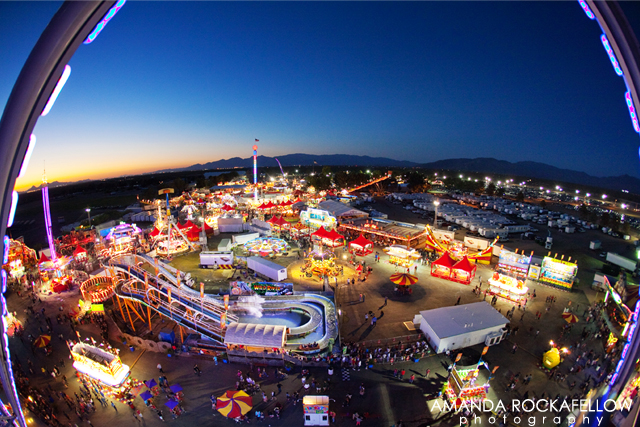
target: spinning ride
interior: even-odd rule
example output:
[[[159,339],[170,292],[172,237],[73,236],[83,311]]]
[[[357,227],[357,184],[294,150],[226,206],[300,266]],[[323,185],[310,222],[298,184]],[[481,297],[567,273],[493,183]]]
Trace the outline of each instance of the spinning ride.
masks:
[[[254,239],[244,244],[245,251],[263,256],[285,252],[288,247],[287,243],[281,239],[269,237],[260,238]]]
[[[135,225],[127,224],[121,224],[111,229],[105,238],[107,244],[109,256],[113,256],[128,253],[135,253],[137,244],[139,244],[139,240],[142,235],[142,230]]]
[[[338,267],[335,261],[336,257],[334,253],[330,251],[320,252],[312,251],[306,259],[305,264],[302,270],[307,277],[317,276],[321,278],[326,277],[337,277],[340,273],[340,267]]]

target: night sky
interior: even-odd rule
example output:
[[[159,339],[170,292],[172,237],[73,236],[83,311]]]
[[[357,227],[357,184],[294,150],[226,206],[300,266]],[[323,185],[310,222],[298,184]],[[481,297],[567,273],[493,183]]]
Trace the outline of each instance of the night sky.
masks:
[[[273,156],[299,152],[314,154],[361,154],[422,162],[461,157],[491,157],[511,161],[531,160],[601,176],[627,174],[640,177],[638,154],[639,136],[633,130],[624,98],[624,80],[616,75],[599,39],[601,31],[597,23],[588,19],[577,2],[330,2],[236,3],[214,2],[127,2],[92,45],[82,45],[70,62],[72,75],[49,115],[39,120],[35,130],[38,142],[26,177],[17,183],[19,190],[40,182],[45,161],[48,181],[112,177],[239,156],[249,158],[255,137],[259,139],[259,154]],[[4,105],[31,48],[59,6],[58,2],[0,2],[0,105]],[[638,33],[639,3],[624,3],[624,8]]]

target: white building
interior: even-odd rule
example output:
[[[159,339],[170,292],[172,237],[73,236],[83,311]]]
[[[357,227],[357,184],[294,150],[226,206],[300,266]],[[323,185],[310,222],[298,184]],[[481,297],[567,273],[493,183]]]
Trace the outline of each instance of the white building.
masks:
[[[414,319],[414,324],[419,324],[429,343],[436,353],[440,353],[451,350],[469,347],[478,344],[493,345],[499,343],[506,335],[505,327],[510,321],[503,316],[486,301],[456,306],[443,307],[435,309],[422,311]]]

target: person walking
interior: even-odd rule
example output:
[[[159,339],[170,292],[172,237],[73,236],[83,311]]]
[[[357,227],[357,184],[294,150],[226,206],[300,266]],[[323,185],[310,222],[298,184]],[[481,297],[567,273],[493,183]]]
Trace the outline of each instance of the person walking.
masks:
[[[157,368],[159,371],[159,373],[164,373],[164,372],[160,363],[157,364]]]
[[[455,304],[456,306],[459,305],[460,305],[461,297],[462,296],[459,296]]]
[[[201,373],[201,371],[197,364],[195,364],[193,369],[195,374],[199,377]]]
[[[388,297],[386,296],[385,295],[384,302],[383,306],[386,306],[387,305],[387,301]]]
[[[412,384],[413,384],[413,383],[415,379],[415,374],[413,374],[410,376],[409,383]]]
[[[113,408],[116,412],[117,414],[118,412],[118,410],[116,406],[112,400],[111,403],[111,404]]]
[[[430,369],[427,369],[425,373],[425,377],[428,377],[431,371]]]

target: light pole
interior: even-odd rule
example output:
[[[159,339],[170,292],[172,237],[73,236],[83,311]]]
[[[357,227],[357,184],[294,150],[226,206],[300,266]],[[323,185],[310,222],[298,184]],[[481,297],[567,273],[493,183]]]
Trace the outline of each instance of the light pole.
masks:
[[[439,200],[435,200],[433,203],[435,207],[434,220],[434,225],[433,223],[434,229],[437,228],[437,221],[438,211],[438,207],[440,204]]]
[[[86,208],[85,211],[87,212],[89,224],[88,223],[89,230],[91,227],[91,218],[90,213],[91,209],[90,208]]]

